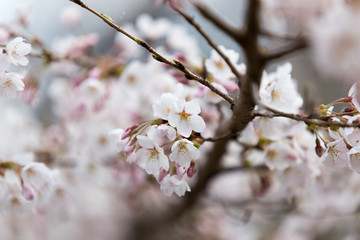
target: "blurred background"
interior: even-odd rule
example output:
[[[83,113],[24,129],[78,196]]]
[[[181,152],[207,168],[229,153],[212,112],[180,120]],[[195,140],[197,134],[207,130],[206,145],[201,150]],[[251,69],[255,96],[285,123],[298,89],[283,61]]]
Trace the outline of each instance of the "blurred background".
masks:
[[[5,22],[24,12],[29,13],[30,30],[40,36],[48,46],[57,38],[69,34],[73,34],[95,32],[100,34],[100,41],[96,48],[97,51],[106,51],[112,43],[115,35],[114,30],[107,26],[100,20],[93,15],[82,9],[81,10],[82,19],[80,28],[73,29],[65,25],[61,22],[60,15],[62,10],[74,4],[67,0],[62,0],[52,1],[51,4],[46,0],[12,0],[14,1],[5,0],[6,2],[0,10],[0,21]],[[349,85],[345,85],[339,81],[334,81],[331,76],[323,76],[316,71],[310,55],[308,51],[303,51],[279,60],[282,62],[289,61],[293,63],[293,77],[298,80],[300,90],[304,95],[317,104],[329,102],[345,95],[349,89]],[[160,4],[154,6],[153,1],[149,0],[119,1],[115,0],[96,1],[98,0],[86,0],[84,2],[99,12],[104,13],[110,16],[120,25],[126,22],[133,22],[140,13],[146,12],[150,14],[154,17],[163,16],[169,17],[178,23],[187,26],[184,20],[167,7]],[[242,0],[206,0],[205,2],[217,13],[235,25],[241,25],[244,13],[243,9],[246,1]],[[199,15],[197,11],[190,6],[186,4],[186,11],[195,18],[214,39],[216,43],[221,44],[227,47],[236,50],[240,50],[232,40],[224,36],[224,34]],[[209,56],[210,48],[189,25],[188,27],[190,32],[199,38],[204,56]],[[279,47],[278,43],[274,42],[267,42],[268,47]],[[277,63],[268,68],[273,71]]]

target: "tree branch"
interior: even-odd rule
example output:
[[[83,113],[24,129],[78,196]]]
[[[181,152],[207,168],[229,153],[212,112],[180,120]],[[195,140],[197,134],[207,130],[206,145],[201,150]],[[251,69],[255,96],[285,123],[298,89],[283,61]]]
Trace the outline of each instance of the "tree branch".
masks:
[[[271,53],[263,54],[264,61],[268,62],[282,57],[289,54],[293,53],[299,50],[305,49],[308,45],[305,41],[300,41],[291,45],[281,49],[273,53]]]
[[[223,59],[229,67],[238,80],[239,86],[241,86],[241,80],[243,77],[238,71],[234,65],[224,53],[219,49],[217,44],[214,43],[214,42],[209,36],[196,21],[192,17],[187,14],[170,2],[168,2],[171,8],[182,16],[184,17],[184,19],[198,31],[208,43]]]
[[[230,25],[218,16],[215,13],[205,6],[196,2],[192,2],[195,8],[199,11],[201,15],[211,22],[222,31],[232,38],[238,43],[242,45],[244,38],[244,33],[242,29],[241,28],[237,28],[231,25]]]
[[[94,14],[101,19],[110,26],[119,32],[123,34],[144,48],[150,53],[151,53],[154,59],[160,62],[162,62],[170,66],[179,70],[184,73],[184,74],[187,79],[196,81],[209,88],[209,89],[223,98],[233,107],[234,102],[232,98],[228,95],[220,91],[211,84],[211,82],[206,79],[195,74],[185,67],[180,61],[175,59],[171,61],[166,58],[159,53],[143,40],[136,38],[130,34],[114,23],[112,19],[104,14],[101,14],[89,7],[80,0],[68,0],[75,3]]]

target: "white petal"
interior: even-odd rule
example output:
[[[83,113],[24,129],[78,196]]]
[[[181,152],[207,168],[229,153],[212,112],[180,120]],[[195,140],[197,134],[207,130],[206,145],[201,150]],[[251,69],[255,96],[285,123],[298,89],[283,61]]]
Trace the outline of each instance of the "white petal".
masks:
[[[180,121],[179,122],[177,126],[176,125],[179,134],[187,138],[188,137],[191,135],[192,131],[192,129],[190,125],[189,121],[182,120]]]
[[[196,115],[200,113],[201,111],[200,107],[197,101],[198,100],[192,100],[190,101],[185,103],[185,112],[189,114]]]
[[[136,137],[138,138],[137,139],[140,146],[146,149],[150,149],[154,148],[154,144],[152,140],[149,138],[145,136],[140,135]]]
[[[204,120],[202,119],[203,118],[197,115],[193,115],[195,116],[191,116],[190,119],[191,124],[192,128],[195,132],[200,132],[201,134],[202,130],[203,132],[206,126]]]

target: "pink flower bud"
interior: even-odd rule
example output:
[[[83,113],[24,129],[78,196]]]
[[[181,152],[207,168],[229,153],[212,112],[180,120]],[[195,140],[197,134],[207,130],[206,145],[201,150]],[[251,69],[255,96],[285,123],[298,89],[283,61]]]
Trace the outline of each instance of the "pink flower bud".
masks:
[[[183,167],[179,167],[181,166],[177,167],[176,172],[176,173],[180,180],[181,178],[182,180],[183,175],[186,173],[186,169]]]
[[[193,162],[192,160],[190,166],[187,171],[187,176],[190,178],[194,176],[197,170],[196,169],[194,160]]]
[[[26,199],[32,201],[34,198],[35,192],[33,188],[34,187],[32,187],[29,185],[24,185],[23,188],[23,194],[25,198]]]
[[[159,172],[158,181],[160,184],[162,182],[164,178],[168,175],[168,171],[167,171],[163,169],[162,168]]]

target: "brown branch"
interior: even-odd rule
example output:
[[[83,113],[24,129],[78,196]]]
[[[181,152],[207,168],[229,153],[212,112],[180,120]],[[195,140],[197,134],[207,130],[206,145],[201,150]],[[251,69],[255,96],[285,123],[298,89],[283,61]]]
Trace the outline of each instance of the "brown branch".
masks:
[[[288,118],[294,120],[303,122],[309,125],[314,125],[322,127],[338,126],[339,127],[360,127],[360,123],[354,123],[350,124],[341,122],[328,121],[324,121],[319,119],[310,118],[310,117],[306,115],[294,114],[286,113],[275,110],[269,110],[273,113],[266,113],[255,111],[254,111],[253,115],[255,116],[271,118],[276,117],[283,117]]]
[[[225,168],[218,169],[217,174],[223,174],[235,172],[242,171],[240,172],[247,171],[251,171],[249,172],[256,171],[269,171],[269,168],[265,165],[258,165],[260,166],[249,167],[241,166],[237,166]]]
[[[282,34],[280,35],[276,33],[270,31],[266,29],[260,29],[260,35],[264,36],[265,37],[277,40],[286,41],[290,41],[294,42],[303,41],[303,37],[301,36],[290,35]]]
[[[195,8],[199,11],[201,15],[211,22],[222,31],[232,38],[238,43],[239,43],[241,46],[244,40],[244,33],[242,29],[241,28],[237,28],[231,25],[226,22],[211,10],[202,4],[200,4],[196,2],[192,2]]]
[[[238,71],[234,65],[224,53],[219,49],[217,44],[214,43],[214,42],[209,36],[196,21],[192,17],[187,14],[170,2],[168,2],[171,8],[182,16],[184,17],[184,19],[198,31],[208,43],[223,59],[229,67],[234,75],[235,75],[238,81],[240,88],[241,86],[241,80],[243,77]]]
[[[274,52],[275,53],[267,53],[263,54],[264,61],[268,62],[282,57],[284,56],[295,52],[306,48],[309,45],[304,41],[300,41],[298,42],[286,47]]]
[[[77,4],[83,8],[89,11],[101,19],[110,26],[119,32],[123,34],[138,44],[152,54],[153,58],[158,61],[166,64],[183,72],[187,79],[196,81],[209,88],[209,89],[223,98],[233,107],[234,102],[232,98],[228,95],[220,91],[211,84],[211,82],[206,79],[195,74],[188,69],[179,61],[175,59],[171,61],[166,58],[159,53],[147,43],[141,39],[136,38],[129,33],[124,30],[119,26],[115,24],[111,18],[103,14],[101,14],[89,7],[80,0],[68,0]]]
[[[235,138],[237,137],[239,133],[233,133],[229,132],[221,136],[217,137],[204,138],[202,139],[203,141],[214,142],[222,140],[228,138]]]

